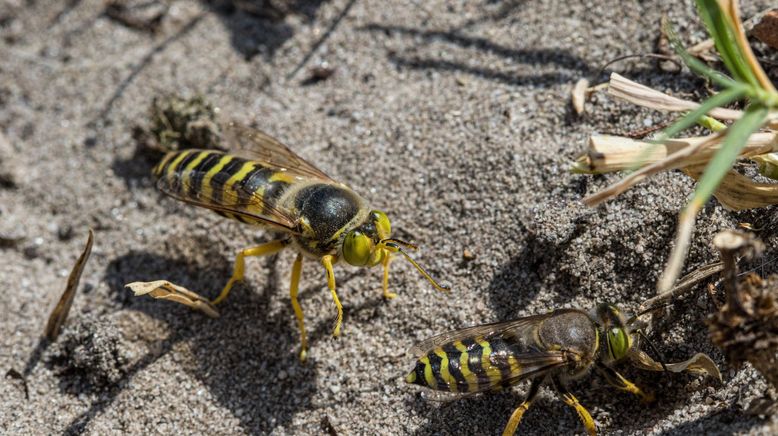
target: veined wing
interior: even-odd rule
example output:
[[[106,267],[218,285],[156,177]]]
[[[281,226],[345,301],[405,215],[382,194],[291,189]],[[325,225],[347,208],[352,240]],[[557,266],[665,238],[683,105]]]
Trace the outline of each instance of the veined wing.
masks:
[[[567,364],[571,356],[569,351],[545,349],[537,336],[537,330],[542,321],[552,315],[546,314],[521,318],[516,320],[472,327],[453,331],[436,336],[416,346],[418,359],[415,367],[406,377],[407,382],[421,385],[439,392],[445,392],[457,397],[497,389],[515,384],[524,379],[542,375],[550,370]]]
[[[223,128],[223,141],[230,149],[230,154],[259,162],[269,167],[273,167],[283,171],[287,171],[291,174],[297,175],[316,180],[337,183],[322,171],[295,153],[278,140],[259,130],[235,123],[230,123]]]
[[[552,314],[542,314],[524,317],[513,320],[473,326],[446,332],[436,335],[418,343],[411,348],[409,352],[417,357],[423,355],[436,348],[448,343],[467,338],[482,337],[509,333],[514,336],[519,335],[534,335],[534,331],[540,322],[548,318]]]
[[[278,199],[287,188],[296,181],[293,175],[265,166],[261,163],[213,150],[186,150],[169,153],[153,171],[158,176],[157,187],[165,194],[190,204],[206,208],[247,223],[264,225],[288,233],[296,233],[296,218],[278,205]]]

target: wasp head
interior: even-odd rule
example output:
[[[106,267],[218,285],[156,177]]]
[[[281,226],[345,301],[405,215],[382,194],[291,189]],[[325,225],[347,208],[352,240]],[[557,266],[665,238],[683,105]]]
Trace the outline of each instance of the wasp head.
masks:
[[[596,318],[597,322],[603,331],[605,335],[609,361],[619,361],[627,355],[633,344],[629,322],[619,308],[614,305],[605,303],[597,307],[596,312]]]
[[[391,224],[386,214],[377,210],[370,212],[366,221],[360,226],[348,232],[343,243],[343,257],[350,264],[356,266],[374,266],[381,262],[388,254],[381,242],[386,239],[391,235]]]

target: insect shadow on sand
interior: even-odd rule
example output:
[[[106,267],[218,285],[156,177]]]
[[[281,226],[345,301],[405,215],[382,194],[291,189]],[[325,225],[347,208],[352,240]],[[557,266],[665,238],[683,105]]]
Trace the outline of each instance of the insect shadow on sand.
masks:
[[[317,10],[328,0],[284,0],[280,1],[260,0],[239,1],[229,0],[203,0],[202,2],[217,14],[231,34],[231,45],[247,60],[251,60],[254,56],[259,55],[269,58],[273,56],[278,48],[294,36],[294,29],[283,19],[289,15],[297,15],[308,21],[312,21],[315,17]]]
[[[498,320],[510,320],[518,317],[521,310],[531,302],[543,288],[548,286],[552,287],[555,302],[560,304],[570,300],[576,293],[576,278],[565,272],[559,270],[559,264],[569,246],[578,236],[584,232],[584,223],[581,222],[573,233],[563,241],[553,241],[545,238],[526,228],[524,232],[527,236],[518,253],[495,274],[488,286],[487,291]],[[548,279],[553,275],[554,279],[551,283]]]
[[[362,31],[388,35],[397,34],[404,35],[415,40],[422,40],[426,44],[441,41],[461,47],[499,56],[518,64],[533,65],[542,65],[549,64],[561,67],[568,71],[525,75],[519,74],[515,71],[503,70],[471,65],[470,59],[452,60],[412,57],[390,52],[388,56],[391,62],[400,67],[425,70],[430,69],[449,71],[457,71],[516,86],[553,86],[560,83],[567,83],[587,75],[592,71],[585,60],[562,49],[513,48],[496,43],[482,37],[464,35],[455,30],[444,31],[420,29],[403,26],[372,23],[358,28]]]
[[[202,381],[221,405],[233,412],[245,431],[250,434],[267,434],[276,427],[290,424],[293,414],[311,407],[311,397],[315,390],[316,373],[311,363],[302,364],[295,353],[298,335],[286,311],[274,315],[269,311],[270,298],[279,298],[274,256],[265,260],[265,266],[270,273],[260,290],[247,281],[244,289],[236,289],[225,304],[220,319],[211,319],[172,303],[134,297],[124,286],[128,282],[163,277],[192,289],[202,288],[206,284],[220,282],[231,273],[232,266],[224,257],[209,257],[207,265],[182,258],[170,258],[144,252],[131,252],[114,260],[106,269],[106,280],[117,302],[128,309],[137,310],[166,323],[170,332],[168,337],[151,347],[153,351],[131,365],[120,380],[99,400],[68,426],[66,433],[77,434],[85,430],[92,419],[102,413],[131,382],[133,377],[173,349],[178,342],[190,343],[195,377]]]

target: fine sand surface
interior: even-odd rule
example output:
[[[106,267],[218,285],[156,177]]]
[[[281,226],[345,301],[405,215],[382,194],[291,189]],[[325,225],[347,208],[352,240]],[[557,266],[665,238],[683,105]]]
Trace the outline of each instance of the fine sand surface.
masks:
[[[590,307],[605,300],[633,308],[652,295],[671,246],[677,215],[694,183],[680,173],[663,174],[599,208],[585,208],[579,200],[618,178],[574,175],[567,170],[593,132],[623,133],[657,125],[668,118],[597,94],[583,117],[574,114],[568,101],[573,82],[582,77],[602,82],[601,64],[620,55],[654,52],[661,16],[666,13],[689,45],[705,38],[691,2],[464,0],[253,1],[284,6],[288,12],[262,17],[215,2],[173,1],[154,32],[136,29],[107,16],[103,0],[47,1],[0,0],[0,130],[8,141],[0,150],[0,231],[4,241],[0,250],[0,371],[24,373],[30,397],[14,376],[0,379],[0,434],[499,434],[527,386],[446,403],[430,401],[402,380],[414,361],[404,353],[415,342],[449,329],[518,317],[561,307]],[[453,288],[450,294],[437,293],[407,262],[395,261],[390,283],[399,298],[383,301],[380,271],[335,266],[345,313],[342,338],[329,336],[335,313],[321,266],[307,262],[300,295],[312,343],[307,364],[297,361],[298,335],[287,292],[293,252],[248,261],[247,279],[220,308],[222,317],[214,320],[173,303],[133,297],[123,284],[138,280],[169,279],[213,298],[229,275],[237,250],[269,240],[271,234],[161,196],[149,175],[155,157],[138,148],[132,128],[146,123],[152,97],[170,93],[203,97],[221,109],[221,116],[259,126],[388,213],[398,236],[421,244],[416,259]],[[698,351],[710,354],[722,368],[724,384],[688,375],[627,371],[637,383],[656,393],[657,401],[649,406],[588,376],[572,388],[606,434],[767,434],[778,430],[778,422],[745,416],[744,408],[765,391],[765,382],[749,367],[734,371],[707,339],[703,321],[714,306],[701,289],[678,304],[651,335],[668,361],[680,361]],[[778,241],[778,228],[768,212],[730,213],[713,200],[700,216],[687,271],[718,258],[709,240],[720,229],[751,222],[770,247]],[[65,329],[53,345],[38,345],[41,332],[92,227],[96,241]],[[653,60],[618,62],[609,70],[687,99],[704,97],[704,83],[687,73],[663,72]],[[577,415],[545,388],[520,427],[522,434],[583,434]],[[164,2],[126,1],[143,20]],[[326,61],[336,73],[324,81],[308,81],[312,68]],[[744,1],[745,17],[772,3]]]

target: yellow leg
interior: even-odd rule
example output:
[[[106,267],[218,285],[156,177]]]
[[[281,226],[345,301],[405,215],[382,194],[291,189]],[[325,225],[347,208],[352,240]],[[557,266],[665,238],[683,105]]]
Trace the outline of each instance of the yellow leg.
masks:
[[[303,313],[298,298],[298,287],[301,274],[303,257],[301,253],[299,253],[293,265],[291,278],[290,295],[291,301],[296,318],[301,338],[301,343],[300,360],[305,361],[307,357],[307,337],[305,327]]]
[[[612,386],[620,390],[628,392],[641,398],[642,401],[647,402],[653,402],[655,398],[652,393],[646,393],[637,386],[628,380],[615,370],[604,365],[598,365],[597,368],[598,372],[603,375],[607,382]]]
[[[596,427],[593,419],[587,410],[580,404],[578,400],[573,394],[566,390],[562,384],[555,380],[554,384],[560,396],[565,403],[571,407],[574,408],[590,436],[597,436]]]
[[[391,254],[389,251],[385,251],[384,257],[382,261],[383,271],[383,294],[384,298],[388,299],[392,299],[397,296],[395,293],[389,292],[388,286],[389,282],[389,269],[391,261]]]
[[[337,317],[333,331],[333,336],[337,337],[340,336],[340,332],[343,316],[343,309],[336,292],[336,286],[332,264],[335,257],[331,255],[325,255],[320,259],[326,270],[328,287],[331,293],[332,297],[337,309]]]
[[[243,280],[245,266],[244,257],[270,255],[278,252],[288,245],[289,240],[277,240],[255,247],[242,250],[238,254],[234,266],[233,274],[217,298],[210,303],[216,305],[223,301],[228,295],[231,289],[236,282]]]
[[[534,379],[533,381],[526,399],[514,410],[503,432],[503,436],[512,436],[516,431],[524,414],[530,407],[536,396],[542,383],[542,379]]]

